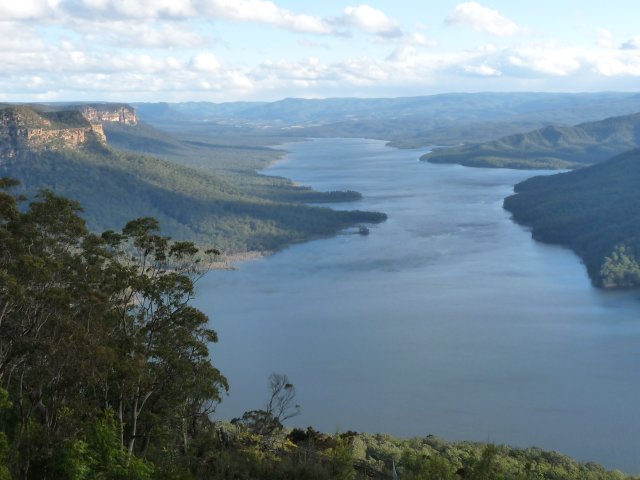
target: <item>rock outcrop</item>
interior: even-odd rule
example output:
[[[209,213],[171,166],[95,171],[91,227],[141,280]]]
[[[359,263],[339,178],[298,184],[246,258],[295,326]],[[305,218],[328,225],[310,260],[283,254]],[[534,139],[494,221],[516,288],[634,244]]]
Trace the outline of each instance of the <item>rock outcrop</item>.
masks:
[[[0,109],[0,158],[14,158],[20,151],[27,150],[35,151],[85,148],[97,144],[106,144],[107,140],[103,128],[103,123],[118,123],[126,125],[137,125],[138,121],[135,111],[132,107],[125,105],[99,104],[91,104],[54,111],[44,111],[41,107],[23,106],[7,106]]]
[[[101,124],[106,122],[111,123],[118,123],[128,125],[138,125],[138,119],[134,108],[127,105],[99,104],[91,104],[80,107],[80,111],[85,118],[92,124]]]

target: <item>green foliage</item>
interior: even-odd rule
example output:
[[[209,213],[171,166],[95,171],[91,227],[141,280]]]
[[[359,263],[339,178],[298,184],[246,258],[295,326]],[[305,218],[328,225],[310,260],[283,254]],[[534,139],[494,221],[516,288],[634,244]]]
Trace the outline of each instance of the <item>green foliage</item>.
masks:
[[[12,406],[1,401],[10,412],[2,422],[10,448],[10,465],[16,476],[23,478],[45,478],[58,468],[71,478],[150,478],[150,466],[135,457],[160,456],[166,448],[186,450],[228,387],[225,377],[210,363],[209,345],[218,340],[205,315],[188,304],[194,293],[194,282],[202,273],[198,249],[189,242],[173,242],[157,233],[158,221],[146,217],[128,223],[120,233],[106,232],[101,238],[89,233],[79,214],[79,204],[45,191],[22,212],[17,209],[18,199],[7,193],[1,194],[4,206],[0,220],[0,350],[0,383],[6,386]]]
[[[640,284],[638,261],[640,250],[640,192],[637,187],[640,176],[640,150],[634,150],[593,166],[566,173],[550,176],[534,177],[515,186],[516,194],[505,199],[504,207],[511,212],[517,222],[530,226],[535,239],[569,246],[582,258],[594,284],[605,287],[632,287]]]
[[[640,265],[637,252],[633,251],[624,245],[617,245],[614,249],[610,256],[606,256],[600,272],[600,281],[604,287],[632,287],[640,285]]]
[[[473,480],[501,480],[505,478],[504,470],[501,466],[498,459],[498,448],[492,444],[488,444],[483,450],[479,459],[472,464],[469,477]]]
[[[70,441],[60,456],[59,465],[55,471],[59,478],[65,478],[72,480],[145,480],[153,478],[154,469],[150,463],[131,454],[121,445],[118,427],[113,412],[107,410],[104,414],[88,432],[85,439]]]
[[[356,475],[354,468],[354,459],[351,445],[349,439],[336,434],[334,441],[335,443],[329,454],[330,456],[329,466],[330,478],[333,480],[354,480]]]
[[[455,470],[452,465],[445,457],[435,454],[428,456],[426,454],[410,448],[406,448],[403,452],[399,463],[402,467],[402,478],[405,480],[422,480],[426,479],[441,480],[456,480]]]

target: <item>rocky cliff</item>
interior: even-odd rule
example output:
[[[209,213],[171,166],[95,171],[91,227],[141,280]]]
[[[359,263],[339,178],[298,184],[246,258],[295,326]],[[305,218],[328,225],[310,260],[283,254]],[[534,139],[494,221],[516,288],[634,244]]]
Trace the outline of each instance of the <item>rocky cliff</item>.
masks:
[[[83,106],[76,109],[67,109],[56,111],[44,111],[38,107],[26,106],[7,106],[0,109],[0,158],[13,158],[21,151],[25,150],[38,151],[46,150],[77,149],[99,144],[106,144],[106,137],[104,133],[102,122],[117,122],[131,125],[137,123],[135,112],[131,107],[117,106],[110,109],[105,105],[98,108],[91,106]]]
[[[106,122],[111,123],[118,123],[128,125],[138,125],[138,119],[134,108],[127,105],[109,104],[89,104],[80,107],[80,111],[85,118],[92,124],[101,124]]]

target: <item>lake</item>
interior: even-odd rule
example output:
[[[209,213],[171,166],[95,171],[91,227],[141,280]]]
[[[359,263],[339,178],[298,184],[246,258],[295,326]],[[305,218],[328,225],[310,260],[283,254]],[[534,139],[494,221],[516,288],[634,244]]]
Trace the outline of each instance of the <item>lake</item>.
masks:
[[[286,373],[297,389],[302,414],[286,423],[290,426],[313,427],[330,433],[348,430],[390,433],[401,437],[436,435],[449,440],[475,440],[551,449],[630,472],[640,472],[640,302],[636,293],[594,290],[579,259],[570,250],[534,242],[526,229],[513,223],[501,203],[517,182],[540,172],[469,168],[456,165],[436,165],[416,160],[427,150],[398,150],[385,146],[385,142],[359,139],[325,139],[285,145],[290,155],[265,171],[322,190],[356,190],[363,193],[363,200],[333,207],[381,211],[389,215],[387,222],[371,227],[368,237],[348,231],[334,237],[295,245],[266,259],[244,263],[237,271],[211,271],[201,280],[196,305],[208,314],[221,339],[212,349],[213,362],[230,379],[231,393],[216,412],[219,419],[240,416],[243,411],[265,407],[268,377],[271,372]]]

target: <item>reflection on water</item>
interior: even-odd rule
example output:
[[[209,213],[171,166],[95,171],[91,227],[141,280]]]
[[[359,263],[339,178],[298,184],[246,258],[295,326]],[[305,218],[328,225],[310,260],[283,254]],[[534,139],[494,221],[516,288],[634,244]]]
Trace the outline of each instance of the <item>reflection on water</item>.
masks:
[[[353,189],[364,193],[364,200],[334,207],[382,211],[390,215],[387,222],[372,227],[370,236],[347,234],[297,245],[264,260],[246,263],[237,272],[213,271],[201,281],[197,305],[208,313],[221,337],[213,352],[215,364],[230,378],[232,396],[219,408],[219,415],[227,418],[264,405],[268,374],[284,371],[296,385],[304,414],[292,420],[291,425],[311,425],[328,432],[347,429],[409,436],[435,434],[451,440],[464,439],[543,447],[630,471],[640,471],[640,414],[636,405],[640,394],[640,306],[636,294],[603,292],[593,289],[578,258],[566,249],[535,243],[525,229],[512,223],[500,205],[515,184],[533,172],[469,168],[453,165],[435,165],[416,161],[423,151],[390,149],[380,141],[331,139],[288,145],[289,157],[266,171],[321,190]]]

